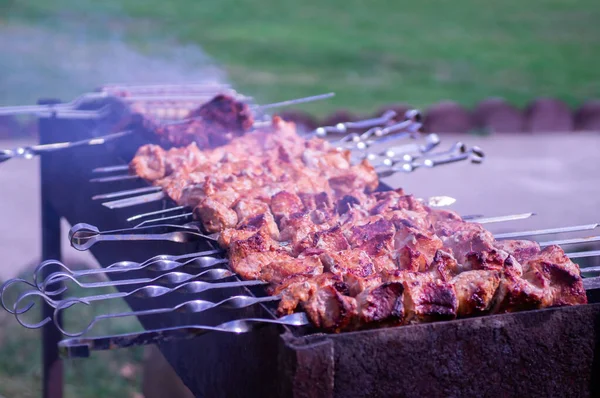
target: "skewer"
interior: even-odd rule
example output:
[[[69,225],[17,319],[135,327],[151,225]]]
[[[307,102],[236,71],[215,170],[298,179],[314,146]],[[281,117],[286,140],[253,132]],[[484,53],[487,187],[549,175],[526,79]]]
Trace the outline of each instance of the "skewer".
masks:
[[[110,209],[117,209],[124,208],[151,202],[159,201],[167,198],[163,191],[154,193],[142,195],[124,199],[119,199],[114,201],[106,202],[102,203],[102,205]]]
[[[78,141],[37,145],[17,148],[6,150],[0,150],[0,163],[13,158],[31,159],[35,156],[43,153],[52,152],[63,149],[86,146],[100,145],[112,140],[126,136],[134,132],[131,130],[127,130],[102,136]]]
[[[64,340],[59,343],[60,354],[65,357],[89,357],[92,351],[106,350],[173,341],[189,339],[200,336],[209,332],[220,332],[240,334],[250,332],[262,325],[271,324],[291,326],[304,326],[309,325],[309,321],[305,313],[296,313],[275,319],[263,318],[248,318],[235,320],[223,323],[216,326],[196,325],[183,326],[151,330],[138,333],[123,334],[113,336],[86,338],[75,338]]]
[[[161,215],[176,211],[189,209],[185,206],[177,206],[170,208],[156,211],[145,213],[140,214],[130,217],[125,221],[130,222],[135,221],[139,219],[140,219],[157,215]]]
[[[199,281],[186,282],[171,288],[157,285],[149,285],[132,290],[128,292],[120,292],[89,296],[78,298],[73,297],[58,301],[46,294],[37,290],[31,290],[20,295],[16,301],[14,307],[13,312],[17,320],[22,326],[32,329],[38,328],[43,326],[51,321],[51,317],[47,317],[40,322],[34,323],[28,323],[22,320],[20,316],[33,306],[33,302],[29,304],[26,310],[16,311],[20,303],[26,299],[36,296],[41,297],[47,304],[53,308],[57,308],[66,302],[74,300],[81,300],[86,303],[98,302],[133,296],[137,298],[156,298],[170,293],[189,294],[196,294],[211,290],[229,289],[234,288],[263,285],[268,282],[256,280],[250,281],[219,282],[214,283]]]
[[[239,295],[230,297],[218,302],[212,302],[204,300],[195,300],[187,301],[172,307],[158,308],[148,310],[132,311],[95,316],[83,329],[78,332],[69,332],[63,328],[60,324],[57,324],[58,329],[65,335],[71,337],[78,337],[90,331],[96,323],[102,320],[136,316],[134,317],[163,314],[175,312],[187,314],[200,313],[214,308],[225,309],[240,309],[249,307],[257,304],[279,300],[278,296],[255,297]],[[58,319],[60,312],[80,303],[90,305],[84,300],[78,299],[74,299],[62,303],[54,310],[54,319]]]
[[[150,187],[145,187],[134,189],[126,190],[93,196],[91,200],[97,200],[110,199],[140,194],[150,193],[154,192],[161,191],[161,187],[155,186],[148,186]]]
[[[447,196],[434,196],[426,199],[418,198],[418,200],[425,203],[431,207],[446,207],[455,203],[457,199]],[[156,211],[138,214],[127,219],[126,221],[130,222],[153,216],[160,216],[177,211],[183,210],[187,210],[190,208],[183,206],[177,206],[175,207]],[[194,214],[190,212],[186,212],[178,215],[153,219],[145,221],[135,226],[138,227],[153,222],[171,220],[179,218],[190,217]]]
[[[0,108],[0,115],[34,114],[43,117],[55,116],[59,117],[78,118],[96,118],[105,113],[106,109],[102,111],[89,111],[76,109],[86,102],[111,97],[116,97],[125,102],[179,101],[194,101],[205,100],[213,96],[218,92],[224,92],[237,98],[241,97],[248,98],[240,95],[236,91],[229,88],[231,86],[207,86],[202,89],[184,90],[188,92],[194,92],[199,95],[177,95],[170,93],[139,94],[135,95],[117,95],[114,91],[122,91],[122,87],[117,90],[105,90],[100,92],[86,93],[69,102],[63,103],[42,105],[6,106]],[[128,87],[127,92],[133,90]]]
[[[90,179],[90,182],[95,183],[113,182],[120,181],[139,179],[139,177],[140,176],[127,174],[128,175],[124,175],[112,176],[108,177],[94,178]]]
[[[83,223],[79,223],[72,227],[69,232],[69,239],[71,246],[80,251],[87,250],[100,241],[136,241],[141,240],[146,241],[150,240],[169,241],[181,243],[187,242],[197,238],[201,238],[211,240],[216,240],[215,235],[207,235],[200,233],[198,228],[190,225],[183,226],[166,224],[154,226],[113,230],[109,231],[101,231],[96,227],[92,225]]]
[[[456,202],[456,199],[448,196],[434,196],[426,199],[420,198],[416,199],[430,207],[446,207],[450,206]],[[190,218],[193,216],[193,212],[187,212],[178,215],[156,218],[144,221],[136,225],[135,228],[154,223],[159,222],[171,221],[176,219],[185,218]],[[149,213],[141,214],[128,218],[127,221],[131,221],[144,218],[150,215],[166,214],[176,210],[186,209],[182,205],[175,208],[162,210]]]
[[[41,291],[49,295],[54,295],[59,293],[47,291],[48,285],[56,283],[59,277],[60,281],[71,280],[81,288],[85,289],[137,285],[144,284],[167,285],[176,285],[195,280],[206,281],[216,281],[232,277],[236,274],[226,269],[216,268],[202,271],[194,274],[176,271],[170,272],[151,278],[138,278],[112,281],[92,282],[82,282],[70,275],[66,274],[57,275],[44,281]],[[191,263],[194,260],[187,260]],[[62,293],[66,289],[62,289]],[[184,266],[184,263],[179,266]]]
[[[496,239],[511,239],[530,236],[536,236],[549,234],[553,234],[582,231],[591,230],[598,228],[600,224],[596,223],[595,224],[591,224],[572,226],[554,228],[535,230],[516,232],[496,234],[494,235]]]
[[[593,250],[589,251],[583,251],[579,252],[565,253],[568,257],[572,259],[583,258],[595,257],[600,256],[600,250]]]
[[[454,163],[465,160],[469,160],[473,163],[478,164],[482,163],[484,158],[483,153],[479,148],[475,147],[463,154],[454,155],[444,158],[438,158],[435,154],[431,154],[428,158],[407,163],[397,164],[392,165],[392,167],[387,167],[387,169],[382,169],[378,172],[378,176],[381,178],[389,177],[396,173],[401,172],[409,173],[421,168],[432,168],[447,164]]]
[[[117,165],[113,166],[109,166],[96,168],[91,171],[94,173],[109,173],[117,171],[128,171],[129,169],[129,165]]]
[[[589,236],[591,237],[577,238],[567,239],[548,241],[538,243],[542,247],[554,245],[560,246],[580,244],[596,242],[600,241],[600,236]]]
[[[330,98],[336,95],[334,92],[300,98],[278,102],[269,104],[261,105],[255,105],[250,108],[256,113],[268,109],[293,105],[317,101]],[[190,121],[197,120],[201,120],[203,117],[198,116],[196,117],[190,117],[170,122],[162,123],[162,125],[169,125],[184,124]],[[255,127],[264,125],[264,121],[255,122]]]
[[[101,282],[80,282],[78,278],[82,275],[75,276],[73,271],[66,272],[62,271],[56,272],[50,275],[41,283],[36,283],[38,290],[50,296],[52,296],[63,293],[67,287],[61,287],[55,290],[48,290],[48,286],[60,282],[71,280],[82,288],[113,287],[140,284],[144,283],[165,284],[177,284],[196,279],[207,281],[213,281],[230,277],[236,275],[229,270],[217,268],[203,271],[192,274],[173,270],[185,268],[203,269],[213,267],[217,265],[228,263],[227,259],[208,256],[203,256],[190,259],[184,262],[170,261],[163,261],[155,263],[149,263],[137,268],[128,267],[127,269],[99,269],[93,274],[89,273],[85,276],[94,275],[129,272],[145,269],[153,271],[171,271],[153,278],[142,278]]]
[[[526,219],[536,215],[536,213],[530,212],[529,213],[525,213],[509,215],[504,216],[488,217],[473,217],[468,220],[475,223],[484,224],[502,222],[512,221]]]
[[[198,269],[207,268],[221,263],[226,260],[215,256],[224,253],[219,249],[185,254],[183,255],[163,255],[155,256],[145,261],[140,263],[129,261],[121,261],[110,265],[104,268],[100,268],[80,270],[72,270],[64,264],[55,260],[48,260],[43,262],[37,266],[33,273],[33,283],[32,287],[36,287],[41,291],[44,284],[50,284],[49,280],[56,282],[60,282],[62,277],[68,275],[77,278],[93,275],[120,273],[132,271],[146,270],[154,272],[158,272],[173,271],[182,267]],[[49,275],[45,280],[41,280],[40,277],[45,269],[50,266],[54,267],[59,266],[62,270]]]

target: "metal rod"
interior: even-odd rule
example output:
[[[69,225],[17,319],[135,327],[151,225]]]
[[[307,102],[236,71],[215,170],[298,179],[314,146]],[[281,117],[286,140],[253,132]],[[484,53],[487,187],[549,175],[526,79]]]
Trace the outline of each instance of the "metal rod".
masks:
[[[99,315],[94,317],[84,328],[77,332],[69,332],[61,327],[60,329],[63,334],[70,337],[78,337],[90,331],[96,323],[103,320],[135,316],[138,317],[143,316],[164,314],[173,312],[191,314],[204,312],[213,308],[226,309],[240,309],[249,307],[260,303],[269,302],[280,300],[278,296],[255,297],[239,295],[229,297],[218,302],[212,302],[198,299],[184,302],[173,307],[159,308],[152,309]],[[55,316],[77,304],[88,304],[84,300],[74,299],[74,300],[63,302],[55,309]]]
[[[100,145],[112,140],[129,135],[134,132],[132,130],[128,130],[97,137],[78,141],[43,144],[17,148],[6,150],[0,150],[0,162],[2,162],[14,158],[30,159],[37,155],[48,152],[53,152],[59,150],[77,147],[86,146]]]
[[[469,222],[484,224],[502,222],[512,221],[526,219],[536,215],[536,213],[531,212],[527,213],[517,214],[511,215],[492,217],[485,217],[473,218],[469,219]]]
[[[596,229],[600,224],[596,223],[594,224],[590,224],[573,226],[561,227],[545,229],[535,230],[516,232],[496,234],[494,235],[496,239],[511,239],[530,236],[535,236],[542,235],[563,233],[583,231]]]
[[[216,249],[200,252],[190,253],[182,255],[161,255],[155,256],[141,263],[129,261],[121,261],[110,265],[104,268],[98,268],[79,270],[74,271],[59,261],[55,260],[47,260],[38,265],[33,273],[33,279],[34,283],[31,287],[36,287],[41,291],[41,287],[50,276],[54,279],[57,274],[67,274],[77,278],[85,276],[133,271],[138,271],[143,269],[147,269],[151,271],[171,271],[189,263],[181,263],[178,261],[194,259],[193,265],[200,268],[214,264],[205,263],[220,261],[221,259],[213,256],[222,254],[224,250]],[[55,272],[51,272],[46,269],[53,266],[61,271]],[[44,279],[43,274],[51,275]]]
[[[151,212],[139,214],[128,218],[126,221],[129,222],[135,221],[144,218],[153,216],[158,215],[166,214],[175,211],[184,210],[188,208],[185,206],[179,206],[166,209]]]
[[[89,357],[92,351],[107,350],[143,345],[162,343],[179,340],[185,340],[200,336],[206,333],[214,331],[239,334],[252,331],[258,326],[266,324],[274,324],[292,326],[304,326],[309,325],[309,321],[305,313],[296,313],[276,319],[260,318],[252,318],[242,319],[226,322],[216,326],[194,325],[176,327],[152,330],[138,333],[134,333],[112,336],[89,338],[76,338],[64,340],[59,343],[60,354],[65,357]]]
[[[116,176],[104,177],[90,179],[90,182],[95,183],[113,182],[129,180],[139,179],[140,177],[136,175],[132,175],[126,174],[128,175],[120,175]]]
[[[252,108],[262,111],[263,110],[294,105],[311,102],[327,99],[335,96],[335,92],[331,92],[327,93],[295,99],[278,102],[264,105],[257,105]]]
[[[581,258],[595,257],[600,256],[600,250],[594,250],[590,251],[583,251],[579,252],[565,253],[568,257],[572,259]]]
[[[104,167],[96,168],[91,171],[94,173],[108,173],[118,171],[128,171],[129,169],[129,165],[117,165],[115,166],[108,166]]]
[[[154,192],[161,191],[161,187],[155,186],[151,186],[149,187],[145,187],[134,189],[120,191],[104,194],[92,196],[92,200],[112,199],[120,197],[127,196],[142,194]]]
[[[113,201],[102,203],[102,205],[110,209],[117,209],[129,207],[162,200],[167,198],[165,194],[161,191],[156,193],[147,194],[124,199],[120,199]]]
[[[211,240],[216,240],[215,235],[206,235],[199,232],[199,228],[192,226],[166,224],[151,226],[104,231],[101,231],[96,227],[92,225],[83,223],[78,223],[71,228],[69,232],[69,239],[72,247],[80,251],[88,250],[94,245],[99,242],[104,241],[122,242],[123,241],[170,241],[180,243],[188,242],[199,238]]]
[[[543,242],[539,242],[539,245],[543,247],[548,246],[555,245],[559,246],[579,244],[589,243],[596,242],[600,241],[600,236],[589,236],[591,237],[577,238],[567,239],[548,241]]]
[[[50,201],[51,194],[49,189],[52,185],[52,181],[55,177],[53,168],[47,156],[42,155],[40,161],[41,205],[41,224],[42,258],[47,259],[53,258],[61,259],[61,231],[60,216]],[[42,328],[42,369],[43,375],[42,380],[43,384],[42,393],[44,398],[63,398],[63,365],[59,357],[58,346],[61,336],[59,329],[53,324],[49,323]],[[40,144],[47,144],[51,141],[57,127],[57,120],[53,118],[39,121]],[[42,318],[53,315],[53,308],[43,302],[42,309]],[[47,277],[57,269],[48,268],[44,272],[43,277]],[[56,321],[59,326],[63,322],[60,316]],[[44,106],[59,102],[39,103]]]

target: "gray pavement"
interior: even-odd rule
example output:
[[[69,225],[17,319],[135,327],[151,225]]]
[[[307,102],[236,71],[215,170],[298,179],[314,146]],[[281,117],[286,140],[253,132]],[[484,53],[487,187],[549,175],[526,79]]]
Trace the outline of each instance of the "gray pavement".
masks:
[[[443,147],[457,140],[482,147],[488,156],[481,166],[462,163],[431,170],[423,169],[410,174],[399,174],[385,181],[396,187],[402,187],[408,192],[421,197],[437,195],[447,195],[457,198],[457,203],[451,207],[462,214],[483,214],[491,216],[534,211],[539,215],[527,220],[489,226],[493,232],[589,223],[600,221],[600,134],[584,134],[568,133],[543,135],[497,135],[490,137],[480,137],[460,135],[442,135]],[[2,259],[0,266],[0,280],[16,276],[24,267],[40,261],[40,243],[39,162],[35,160],[13,160],[0,165],[0,252]],[[96,262],[89,254],[75,251],[63,239],[65,261],[70,264],[83,263],[96,266]],[[14,147],[28,142],[4,142],[1,147]],[[68,229],[66,224],[63,233],[65,237]]]

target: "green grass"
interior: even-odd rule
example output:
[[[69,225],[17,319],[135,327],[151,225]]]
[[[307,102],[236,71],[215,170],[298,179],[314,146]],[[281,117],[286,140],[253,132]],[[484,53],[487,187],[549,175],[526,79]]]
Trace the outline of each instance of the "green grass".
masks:
[[[94,397],[130,397],[140,390],[140,369],[142,358],[142,347],[103,352],[93,352],[90,358],[70,359],[64,360],[65,384],[65,397],[81,398]],[[20,326],[12,316],[0,309],[0,397],[17,397],[24,398],[41,396],[42,379],[41,358],[41,330],[27,330]],[[65,324],[68,330],[79,330],[95,315],[102,313],[127,311],[128,307],[123,300],[115,300],[88,307],[82,305],[65,312]],[[136,319],[123,318],[111,323],[100,322],[94,329],[92,335],[119,334],[142,329]],[[124,377],[119,373],[122,367],[130,364],[137,370],[130,379]],[[27,314],[27,321],[32,322],[40,321],[37,304],[31,314]],[[93,294],[106,293],[107,290],[92,289],[84,294]],[[82,296],[83,292],[79,289],[72,289],[70,294]],[[16,297],[17,292],[11,288],[10,293]],[[7,301],[11,304],[15,300],[11,298]],[[27,278],[29,274],[23,274]]]
[[[184,43],[197,43],[224,66],[238,88],[264,102],[334,90],[339,95],[333,100],[308,106],[309,110],[321,115],[339,107],[365,112],[391,102],[407,102],[420,107],[445,99],[453,99],[469,106],[488,96],[503,96],[519,106],[536,96],[556,96],[574,105],[588,98],[600,96],[600,3],[596,0],[508,0],[485,2],[473,0],[437,1],[362,0],[244,1],[220,0],[104,0],[100,2],[77,0],[33,1],[3,0],[6,19],[58,25],[67,20],[85,24],[87,32],[119,31],[131,42],[143,49],[152,49],[153,40],[167,36]]]

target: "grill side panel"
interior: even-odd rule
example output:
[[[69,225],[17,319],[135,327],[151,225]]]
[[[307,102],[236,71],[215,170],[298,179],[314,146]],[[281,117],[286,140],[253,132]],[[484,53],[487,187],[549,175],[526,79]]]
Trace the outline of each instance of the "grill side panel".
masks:
[[[454,321],[367,331],[327,336],[316,336],[294,339],[284,336],[288,347],[298,354],[310,349],[315,357],[323,350],[324,340],[333,346],[334,358],[328,371],[334,374],[334,390],[314,384],[317,388],[307,395],[305,380],[311,379],[302,375],[302,361],[298,359],[289,373],[297,379],[291,396],[314,397],[362,397],[366,396],[389,397],[459,396],[548,397],[587,397],[600,395],[600,303],[583,306],[559,308]],[[314,367],[321,366],[329,361],[322,361]]]

